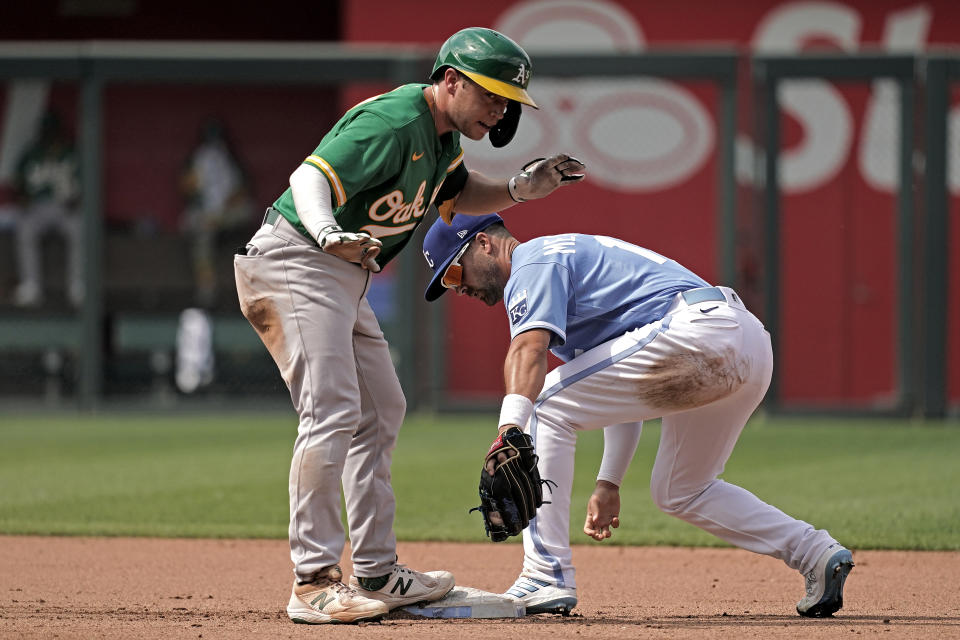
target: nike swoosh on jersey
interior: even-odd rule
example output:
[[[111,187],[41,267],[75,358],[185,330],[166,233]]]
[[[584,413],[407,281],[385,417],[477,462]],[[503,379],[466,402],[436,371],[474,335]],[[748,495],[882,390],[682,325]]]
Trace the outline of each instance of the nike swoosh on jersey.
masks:
[[[422,151],[418,153],[417,152],[413,153],[411,158],[413,162],[415,162],[422,158],[424,154]]]

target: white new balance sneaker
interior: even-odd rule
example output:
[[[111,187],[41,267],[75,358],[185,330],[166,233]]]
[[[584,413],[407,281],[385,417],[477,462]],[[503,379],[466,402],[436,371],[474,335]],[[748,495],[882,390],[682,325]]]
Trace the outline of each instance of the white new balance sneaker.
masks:
[[[312,582],[303,584],[294,584],[287,608],[288,617],[295,623],[309,624],[350,623],[379,620],[388,612],[388,608],[382,602],[364,597],[355,590],[342,583],[342,572],[337,565],[317,574]]]
[[[423,573],[407,568],[404,564],[396,563],[382,587],[374,590],[364,589],[355,575],[350,577],[349,585],[364,597],[382,602],[391,610],[399,607],[421,602],[431,602],[444,597],[455,586],[455,579],[452,573],[445,571],[432,571]]]
[[[854,565],[850,551],[838,544],[833,544],[822,553],[813,569],[805,575],[805,596],[797,605],[797,611],[802,617],[830,617],[843,606],[843,589],[846,578]]]
[[[519,600],[525,604],[527,614],[552,613],[568,616],[578,602],[575,588],[556,586],[548,582],[538,579],[520,576],[515,582],[503,595]]]

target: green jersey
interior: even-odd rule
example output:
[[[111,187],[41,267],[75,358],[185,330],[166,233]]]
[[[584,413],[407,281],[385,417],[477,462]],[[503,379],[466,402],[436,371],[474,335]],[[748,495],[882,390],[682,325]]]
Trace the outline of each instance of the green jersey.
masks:
[[[427,84],[408,84],[360,103],[348,111],[322,140],[312,155],[303,160],[322,172],[330,185],[334,217],[343,230],[353,232],[363,231],[380,240],[384,246],[376,261],[382,266],[391,260],[407,243],[448,177],[456,176],[449,182],[463,184],[466,170],[462,163],[463,154],[459,131],[437,136],[434,118],[422,93]],[[289,187],[272,206],[306,236],[310,236],[297,214]]]
[[[18,188],[22,195],[29,203],[52,202],[69,208],[75,204],[79,197],[79,171],[76,154],[71,147],[54,143],[35,147],[28,151],[19,163],[16,178]]]

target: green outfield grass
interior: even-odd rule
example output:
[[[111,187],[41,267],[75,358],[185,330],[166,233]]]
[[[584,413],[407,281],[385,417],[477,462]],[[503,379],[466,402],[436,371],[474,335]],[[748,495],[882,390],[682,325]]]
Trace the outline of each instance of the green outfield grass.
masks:
[[[233,415],[228,417],[117,415],[3,416],[0,420],[0,534],[123,535],[214,537],[286,537],[287,473],[296,423],[292,414]],[[955,423],[914,425],[902,420],[753,419],[743,434],[723,476],[795,516],[824,528],[852,548],[960,549],[960,427]],[[467,511],[478,502],[476,492],[481,457],[495,434],[492,417],[446,415],[437,417],[411,416],[406,422],[394,459],[393,477],[397,501],[396,533],[403,540],[484,540],[480,516]],[[623,488],[622,526],[608,543],[720,546],[724,543],[656,510],[648,493],[649,476],[659,437],[659,423],[649,423]],[[602,434],[593,431],[580,436],[573,501],[572,541],[593,544],[579,530],[602,450]]]

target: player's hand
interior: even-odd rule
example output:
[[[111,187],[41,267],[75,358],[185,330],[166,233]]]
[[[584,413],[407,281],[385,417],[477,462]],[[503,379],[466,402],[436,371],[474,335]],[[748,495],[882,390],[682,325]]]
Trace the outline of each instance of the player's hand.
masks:
[[[598,480],[594,491],[588,501],[584,533],[596,540],[601,541],[612,536],[610,529],[619,527],[620,497],[618,487],[610,482]]]
[[[325,252],[350,262],[356,263],[375,273],[381,270],[375,259],[379,254],[383,246],[381,241],[364,232],[346,232],[336,225],[324,228],[318,235],[317,241],[321,249]]]
[[[515,183],[511,193],[516,195],[516,199],[523,201],[545,197],[561,186],[582,180],[585,176],[585,165],[575,158],[566,154],[558,154],[545,159],[537,159],[528,163],[520,174],[511,179]]]

